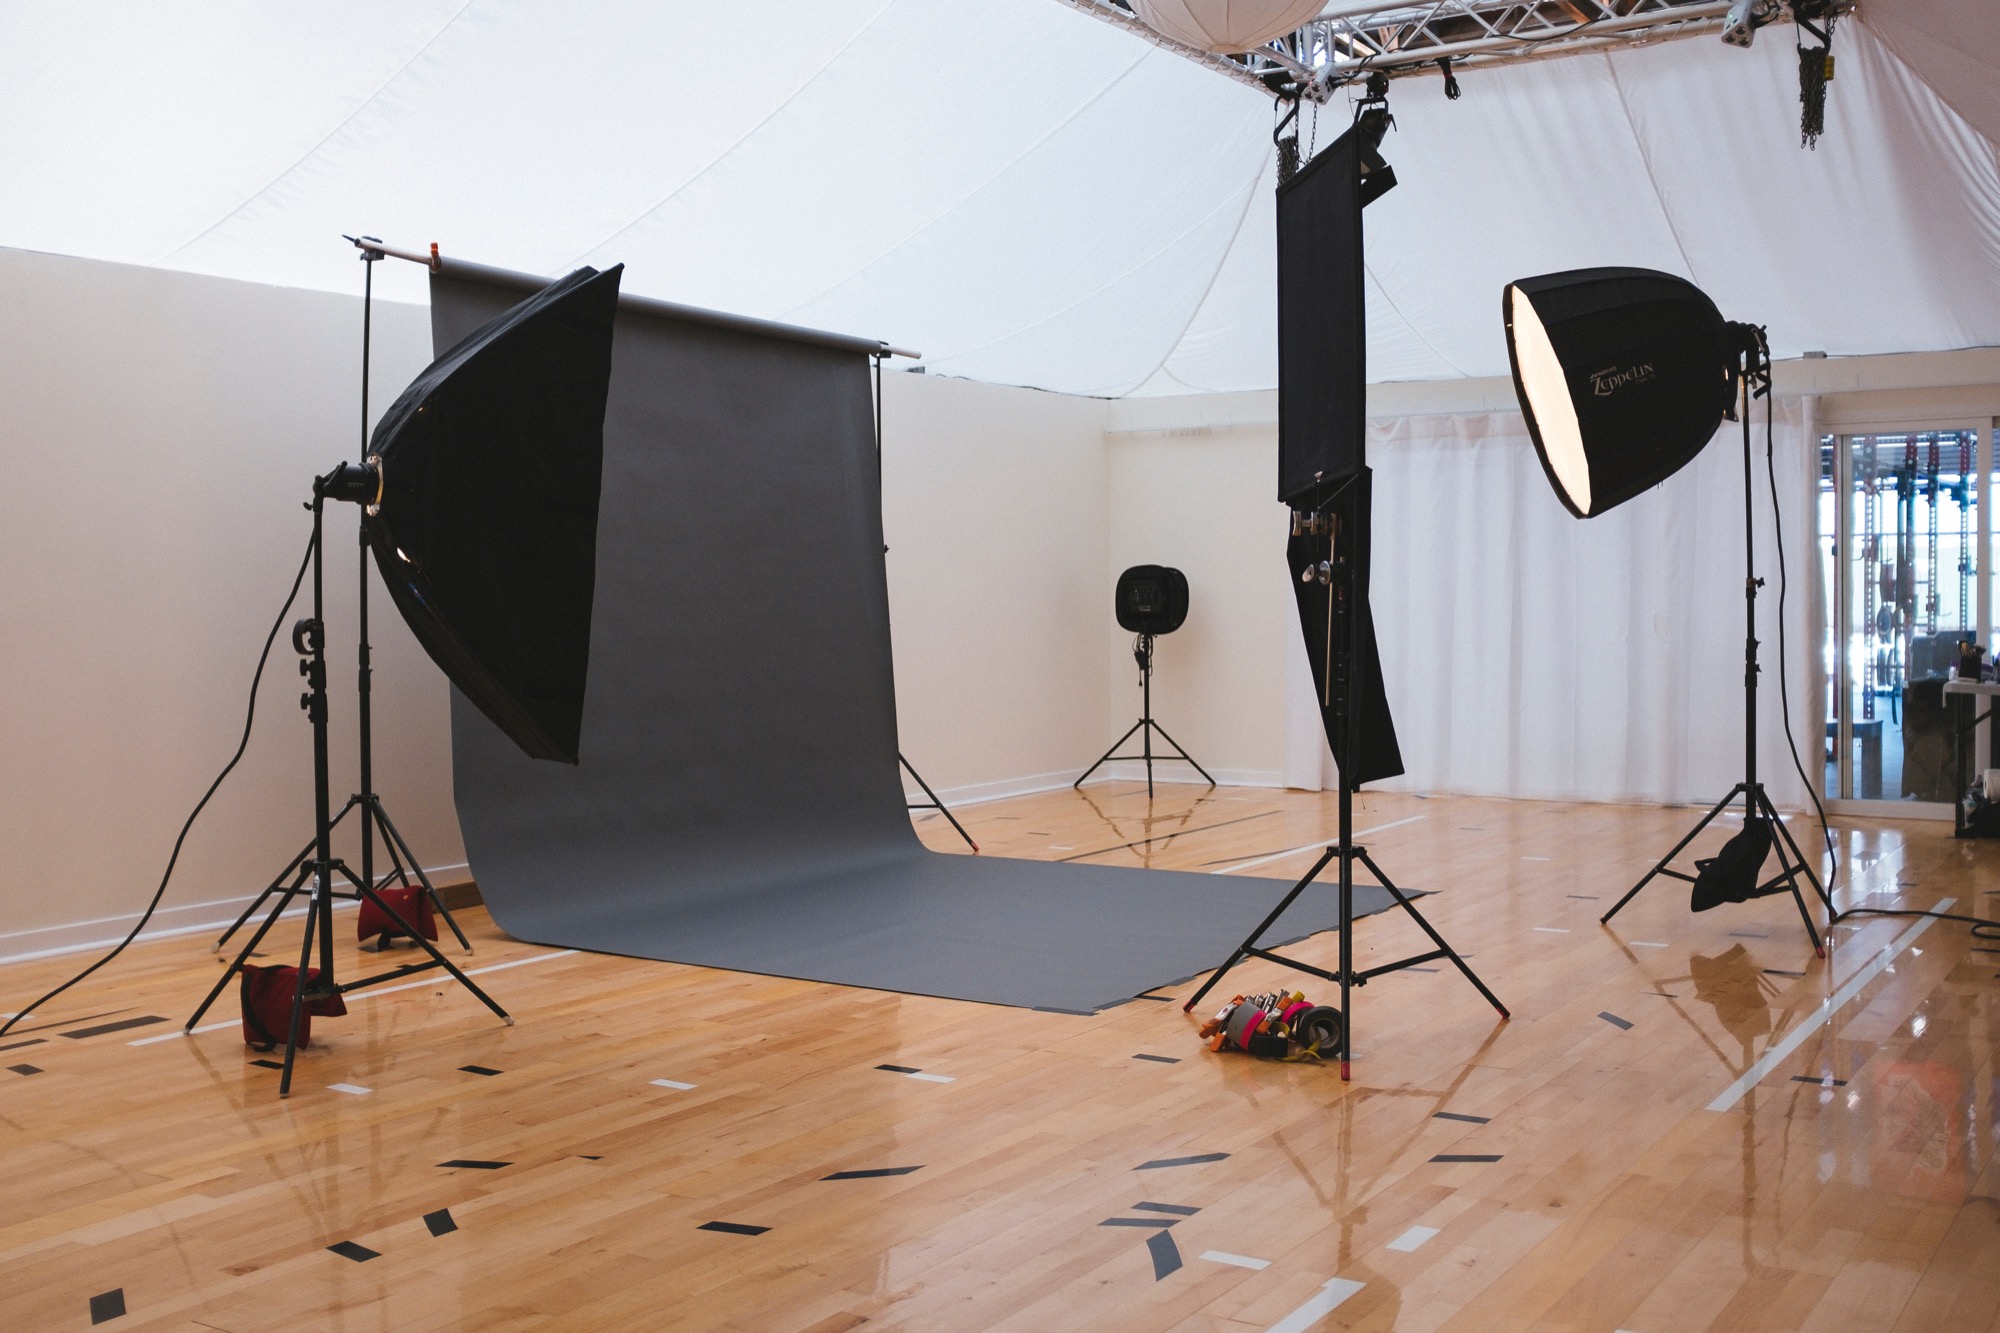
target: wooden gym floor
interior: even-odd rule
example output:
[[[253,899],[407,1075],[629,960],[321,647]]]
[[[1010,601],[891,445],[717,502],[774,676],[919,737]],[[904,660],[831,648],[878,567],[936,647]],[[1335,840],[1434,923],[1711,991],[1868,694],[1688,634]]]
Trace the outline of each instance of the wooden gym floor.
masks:
[[[219,966],[203,937],[148,943],[22,1026],[0,1065],[0,1328],[228,1329],[1245,1330],[1985,1329],[2000,1325],[2000,1170],[1995,1167],[2000,948],[1956,924],[1880,919],[1839,927],[1827,962],[1814,959],[1788,898],[1689,915],[1684,885],[1652,886],[1607,930],[1595,919],[1695,818],[1683,810],[1370,795],[1358,821],[1385,870],[1433,896],[1423,906],[1514,1012],[1505,1024],[1450,967],[1385,976],[1358,994],[1355,1070],[1208,1054],[1178,1003],[1143,999],[1089,1019],[540,949],[507,940],[477,909],[464,913],[484,983],[519,1019],[507,1029],[451,984],[420,981],[319,1022],[290,1101],[229,1028],[174,1036]],[[965,819],[989,854],[1297,874],[1332,827],[1331,797],[1257,790],[1111,784],[968,808]],[[1953,842],[1941,825],[1843,820],[1843,893],[1875,904],[2000,909],[2000,845]],[[1420,948],[1410,923],[1382,915],[1356,927],[1362,966]],[[0,969],[0,993],[19,1003],[78,966],[66,957]],[[1266,988],[1287,974],[1245,967],[1225,990]],[[932,847],[964,850],[934,815],[919,825]],[[1261,888],[1242,897],[1246,931],[1275,898]],[[1330,967],[1336,937],[1320,935],[1297,952]]]

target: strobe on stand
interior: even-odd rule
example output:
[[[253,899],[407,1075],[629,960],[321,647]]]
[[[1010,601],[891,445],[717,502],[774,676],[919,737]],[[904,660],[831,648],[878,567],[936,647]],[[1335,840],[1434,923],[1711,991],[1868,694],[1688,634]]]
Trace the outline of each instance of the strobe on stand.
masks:
[[[1607,924],[1645,885],[1662,876],[1690,883],[1692,911],[1789,892],[1818,957],[1826,954],[1804,891],[1809,888],[1831,912],[1831,901],[1757,776],[1758,645],[1754,607],[1763,581],[1756,576],[1750,407],[1754,398],[1768,399],[1771,384],[1769,353],[1763,328],[1724,320],[1714,303],[1694,285],[1672,274],[1634,267],[1564,271],[1516,281],[1503,289],[1503,313],[1517,397],[1547,476],[1563,506],[1579,519],[1596,517],[1658,485],[1693,460],[1732,416],[1742,425],[1745,536],[1744,777],[1599,920]],[[1740,796],[1744,825],[1714,857],[1697,861],[1693,875],[1670,864]],[[1775,850],[1778,871],[1766,880],[1761,871]]]
[[[1144,760],[1149,800],[1154,792],[1153,766],[1155,762],[1179,761],[1188,763],[1214,788],[1214,779],[1152,718],[1150,703],[1150,681],[1154,667],[1154,636],[1174,632],[1185,622],[1188,609],[1188,584],[1180,570],[1155,564],[1131,567],[1121,574],[1115,589],[1115,611],[1120,626],[1136,635],[1133,652],[1142,681],[1142,713],[1140,719],[1072,784],[1077,788],[1108,762]],[[1136,734],[1142,739],[1141,753],[1123,756],[1117,751]],[[1152,743],[1155,732],[1168,749],[1156,754]]]
[[[333,855],[329,762],[329,721],[323,587],[323,509],[328,499],[367,504],[380,497],[380,464],[343,464],[315,481],[312,502],[312,614],[293,626],[292,641],[307,688],[300,701],[312,727],[315,835],[310,855],[297,879],[277,891],[275,904],[183,1027],[191,1033],[299,894],[308,900],[279,1088],[280,1097],[289,1095],[303,1017],[308,1004],[439,966],[446,970],[507,1025],[514,1020],[378,893],[377,887]],[[338,877],[356,897],[372,905],[430,956],[427,960],[342,984],[336,979],[332,910]]]
[[[376,427],[364,463],[345,463],[315,481],[311,503],[313,611],[293,629],[314,744],[314,838],[296,879],[273,887],[277,902],[188,1023],[190,1031],[297,896],[307,894],[309,908],[292,999],[280,1091],[287,1094],[307,1004],[433,966],[446,969],[504,1021],[512,1021],[379,892],[371,874],[357,874],[333,854],[328,763],[328,702],[323,597],[323,516],[327,500],[365,507],[364,536],[389,593],[413,635],[468,702],[531,758],[573,764],[580,760],[595,579],[596,530],[603,468],[603,432],[621,268],[608,270],[579,269],[506,310],[440,355],[397,399]],[[345,889],[429,954],[427,960],[344,985],[334,975],[332,903]],[[354,807],[380,820],[391,854],[415,862],[372,796],[372,770]],[[375,246],[382,253],[424,262],[422,257]]]
[[[358,789],[332,818],[336,829],[350,813],[358,813],[361,878],[380,888],[396,881],[406,891],[415,885],[467,953],[475,950],[422,866],[394,824],[373,785],[372,674],[369,602],[369,561],[372,513],[381,498],[379,460],[369,459],[365,465],[376,469],[377,493],[361,503],[358,528],[357,635]],[[372,343],[372,267],[383,258],[383,252],[369,245],[375,238],[348,238],[359,247],[365,275],[364,287],[361,392],[362,451],[366,454],[369,423],[369,396]],[[310,840],[219,937],[214,946],[217,952],[289,882],[301,887],[310,876],[315,843]],[[391,869],[378,880],[375,874],[375,831],[379,826]],[[396,936],[385,932],[378,945],[386,950]],[[335,897],[353,901],[353,895],[337,890]]]

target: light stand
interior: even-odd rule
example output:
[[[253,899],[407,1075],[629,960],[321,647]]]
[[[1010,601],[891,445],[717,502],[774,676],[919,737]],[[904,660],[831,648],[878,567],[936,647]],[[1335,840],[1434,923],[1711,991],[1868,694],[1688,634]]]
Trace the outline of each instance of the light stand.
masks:
[[[1672,867],[1670,863],[1740,796],[1742,800],[1746,831],[1756,819],[1767,820],[1773,829],[1772,847],[1778,855],[1779,872],[1755,887],[1752,898],[1790,891],[1818,957],[1825,958],[1825,949],[1800,886],[1807,884],[1831,912],[1831,898],[1814,874],[1757,776],[1757,743],[1756,730],[1759,672],[1755,614],[1756,596],[1764,581],[1755,574],[1753,484],[1750,408],[1753,397],[1767,397],[1772,380],[1765,331],[1753,325],[1730,324],[1740,338],[1741,419],[1743,443],[1745,542],[1745,605],[1746,627],[1744,658],[1745,776],[1599,920],[1606,925],[1638,892],[1659,875],[1694,883],[1698,877]]]
[[[1189,763],[1214,788],[1217,784],[1211,775],[1159,726],[1150,712],[1150,680],[1153,669],[1153,634],[1141,632],[1134,647],[1134,657],[1142,676],[1142,717],[1072,784],[1079,789],[1091,775],[1108,762],[1144,759],[1147,776],[1147,791],[1150,800],[1154,791],[1153,767],[1156,757],[1162,762],[1177,760]],[[1120,755],[1116,752],[1137,733],[1142,738],[1142,753],[1138,755]],[[1172,752],[1155,755],[1152,741],[1155,732]]]
[[[1379,975],[1447,958],[1505,1020],[1509,1012],[1408,897],[1353,838],[1353,799],[1357,762],[1339,764],[1337,840],[1182,1007],[1189,1012],[1242,960],[1252,956],[1338,984],[1343,1028],[1340,1056],[1342,1081],[1349,1081],[1353,1039],[1351,991]],[[1320,697],[1336,710],[1336,728],[1344,738],[1343,751],[1351,760],[1360,754],[1360,709],[1356,706],[1355,669],[1362,656],[1362,616],[1356,593],[1358,560],[1366,550],[1366,507],[1357,509],[1361,521],[1342,524],[1329,508],[1339,497],[1339,491],[1313,511],[1293,510],[1294,534],[1319,541],[1326,558],[1306,565],[1327,592],[1328,658]],[[1433,950],[1356,972],[1352,952],[1354,867],[1358,861],[1437,946]],[[1259,942],[1326,866],[1338,860],[1338,906],[1339,958],[1333,973],[1263,947]],[[1334,636],[1330,627],[1343,623],[1346,633]]]
[[[380,888],[394,880],[409,889],[413,875],[436,915],[442,918],[463,949],[470,954],[474,948],[392,821],[372,784],[372,674],[369,629],[369,592],[370,504],[361,505],[358,529],[358,668],[359,788],[331,821],[336,828],[351,811],[359,811],[361,878]],[[362,450],[365,459],[369,426],[369,395],[372,342],[372,270],[384,253],[361,243],[372,238],[356,240],[365,269],[361,394]],[[290,881],[295,893],[310,874],[314,843],[302,849],[214,943],[219,953],[237,931]],[[379,822],[392,870],[378,882],[374,872],[374,831]],[[386,950],[394,937],[384,934],[378,946]],[[353,895],[335,894],[352,901]]]
[[[289,1094],[305,1002],[335,996],[441,966],[510,1027],[513,1019],[382,897],[368,875],[358,875],[332,853],[332,833],[335,821],[330,809],[328,698],[323,605],[322,511],[327,498],[366,503],[379,492],[379,473],[365,465],[344,464],[315,481],[313,493],[312,615],[294,624],[292,638],[309,691],[300,698],[313,728],[314,808],[315,837],[295,880],[272,889],[279,899],[182,1029],[190,1033],[301,892],[307,895],[308,905],[279,1088],[281,1098]],[[332,935],[336,873],[349,884],[353,897],[371,903],[428,954],[430,959],[343,984],[336,981]],[[401,838],[378,807],[362,801],[361,808],[381,818],[391,846],[401,847]],[[320,958],[316,972],[310,971],[316,942]]]
[[[933,809],[942,814],[975,854],[980,850],[976,842],[910,762],[898,751],[899,766],[908,772],[929,799],[923,802],[906,802],[906,809],[910,811]],[[886,351],[871,357],[875,403],[875,447],[878,475],[878,509],[882,488],[882,361],[890,354]],[[884,550],[885,556],[888,548],[885,543]]]

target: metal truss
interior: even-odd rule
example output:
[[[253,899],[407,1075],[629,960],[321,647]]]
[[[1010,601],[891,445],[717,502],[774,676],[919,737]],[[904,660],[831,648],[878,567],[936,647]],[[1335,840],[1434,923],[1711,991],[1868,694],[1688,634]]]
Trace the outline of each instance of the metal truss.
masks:
[[[1509,64],[1590,50],[1637,45],[1720,32],[1732,0],[1428,0],[1424,3],[1334,3],[1299,31],[1245,55],[1219,55],[1178,43],[1149,28],[1120,0],[1061,0],[1073,8],[1144,37],[1195,62],[1269,93],[1323,104],[1343,85],[1378,71],[1391,78],[1447,71],[1441,60],[1456,68]],[[1836,12],[1851,10],[1854,0],[1833,0]]]

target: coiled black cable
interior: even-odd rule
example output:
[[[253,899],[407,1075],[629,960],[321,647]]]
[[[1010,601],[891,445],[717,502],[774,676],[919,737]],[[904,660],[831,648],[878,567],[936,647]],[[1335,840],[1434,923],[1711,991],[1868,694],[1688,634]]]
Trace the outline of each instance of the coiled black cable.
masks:
[[[265,640],[253,677],[242,735],[234,753],[209,786],[182,826],[159,885],[139,920],[122,940],[105,955],[22,1010],[0,1027],[0,1037],[4,1037],[16,1024],[115,959],[144,929],[162,901],[186,839],[194,823],[219,788],[245,754],[252,730],[258,691],[271,649],[296,599],[314,555],[317,534],[308,540],[305,554],[286,599]]]

